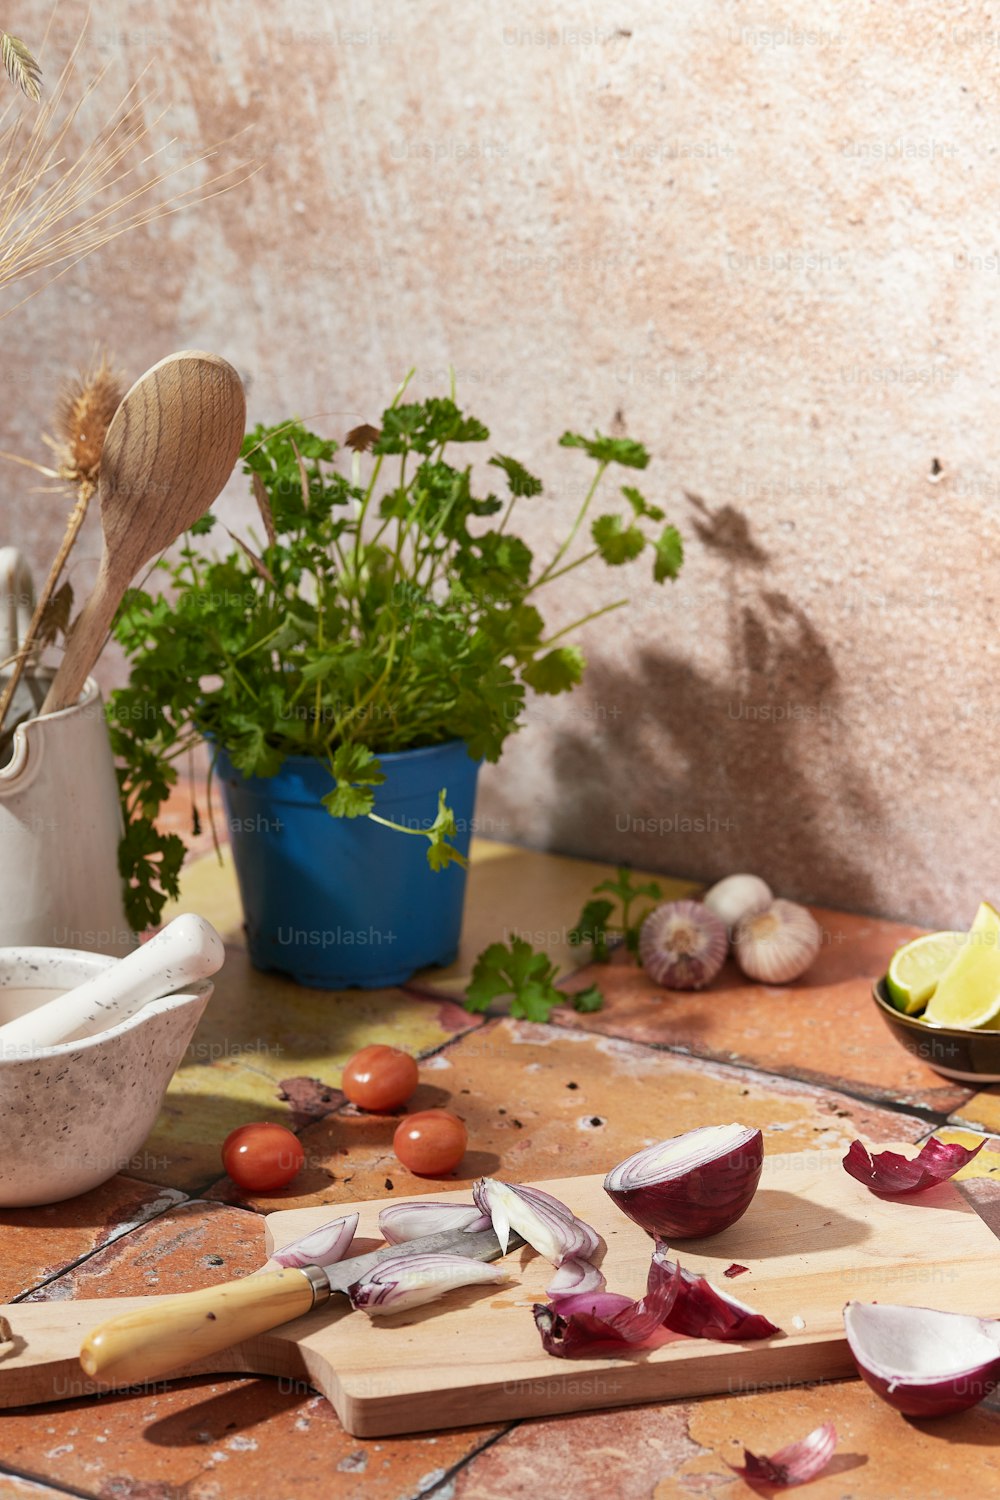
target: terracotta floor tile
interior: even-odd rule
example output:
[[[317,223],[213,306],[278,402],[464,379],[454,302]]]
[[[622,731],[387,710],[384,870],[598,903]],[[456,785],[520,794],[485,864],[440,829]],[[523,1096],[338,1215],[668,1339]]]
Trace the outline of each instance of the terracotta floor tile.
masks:
[[[927,1131],[926,1121],[853,1100],[818,1087],[705,1060],[686,1058],[608,1037],[503,1019],[462,1038],[422,1066],[422,1082],[408,1109],[448,1107],[466,1119],[471,1146],[457,1173],[447,1180],[450,1187],[490,1173],[525,1180],[601,1171],[645,1144],[704,1123],[737,1120],[761,1126],[772,1151],[845,1146],[858,1134],[873,1140],[916,1140]],[[264,1209],[433,1192],[441,1182],[416,1177],[400,1165],[391,1151],[395,1119],[346,1110],[305,1129],[300,1135],[307,1152],[306,1175],[291,1186],[282,1202],[253,1200]]]
[[[780,987],[749,983],[730,961],[710,987],[699,993],[667,991],[657,986],[635,964],[590,965],[565,985],[569,992],[595,982],[606,997],[603,1010],[581,1015],[567,1008],[557,1019],[564,1024],[732,1061],[744,1061],[763,1069],[849,1089],[877,1099],[949,1113],[970,1097],[971,1089],[942,1077],[918,1062],[894,1040],[878,1013],[870,994],[872,980],[883,972],[893,951],[920,930],[884,921],[817,910],[817,916],[827,937],[816,964],[800,982]]]
[[[71,1264],[179,1203],[182,1194],[120,1175],[91,1192],[59,1204],[35,1208],[0,1210],[0,1302],[10,1302]]]
[[[839,1442],[828,1470],[802,1490],[813,1500],[900,1500],[910,1496],[925,1500],[950,1500],[994,1493],[1000,1476],[1000,1420],[996,1412],[981,1407],[954,1417],[912,1423],[883,1403],[859,1380],[824,1386],[802,1387],[764,1393],[707,1399],[688,1407],[687,1437],[704,1451],[685,1460],[673,1476],[666,1475],[653,1492],[654,1500],[741,1500],[752,1491],[726,1468],[725,1461],[742,1462],[741,1444],[766,1455],[804,1436],[825,1420],[834,1420]]]
[[[968,1124],[981,1129],[1000,1132],[1000,1086],[994,1085],[974,1094],[956,1107],[951,1117],[955,1123]]]
[[[32,1294],[26,1301],[45,1301],[183,1292],[233,1279],[258,1269],[265,1259],[263,1219],[258,1215],[217,1203],[195,1200],[177,1205],[94,1255]]]
[[[342,1066],[357,1049],[372,1042],[384,1042],[417,1055],[439,1047],[461,1030],[478,1027],[482,1021],[445,999],[420,997],[395,989],[337,993],[308,989],[253,969],[243,949],[228,947],[225,966],[216,979],[216,990],[181,1067],[172,1081],[160,1115],[145,1146],[145,1164],[135,1170],[144,1179],[196,1191],[217,1179],[220,1170],[219,1149],[230,1129],[252,1120],[265,1119],[295,1126],[302,1122],[301,1091],[315,1078],[319,1093],[338,1087]],[[282,1084],[288,1079],[303,1080],[290,1099],[282,1098]]]
[[[572,1495],[574,1500],[648,1500],[662,1476],[675,1470],[702,1451],[687,1435],[689,1406],[665,1405],[655,1408],[637,1407],[522,1423],[472,1460],[447,1488],[439,1488],[426,1500],[531,1500]],[[572,1466],[572,1489],[567,1488],[567,1467]]]
[[[264,1379],[222,1380],[187,1381],[145,1393],[24,1409],[3,1415],[3,1462],[38,1479],[115,1500],[282,1500],[398,1500],[421,1493],[495,1434],[496,1428],[475,1428],[420,1437],[363,1441],[345,1434],[326,1399],[290,1383]]]
[[[464,993],[477,955],[497,939],[509,942],[512,935],[524,937],[557,963],[561,972],[580,966],[580,951],[569,944],[567,935],[596,884],[615,874],[613,865],[547,854],[503,844],[473,840],[460,954],[453,966],[424,970],[409,983],[414,990],[452,995]],[[641,877],[658,881],[666,899],[673,899],[700,888],[699,883],[659,875]]]

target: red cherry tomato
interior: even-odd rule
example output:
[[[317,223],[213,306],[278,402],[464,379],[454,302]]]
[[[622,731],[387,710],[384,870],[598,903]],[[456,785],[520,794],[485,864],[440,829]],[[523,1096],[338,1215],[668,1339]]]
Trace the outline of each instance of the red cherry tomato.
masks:
[[[224,1169],[236,1185],[245,1191],[266,1192],[285,1186],[299,1173],[304,1161],[304,1151],[301,1143],[291,1131],[275,1123],[261,1122],[248,1124],[234,1129],[226,1138],[221,1152]]]
[[[453,1170],[461,1161],[467,1147],[467,1130],[462,1120],[447,1110],[433,1109],[413,1114],[403,1119],[395,1131],[393,1144],[395,1153],[402,1165],[417,1175],[442,1176]]]
[[[376,1044],[364,1048],[353,1056],[344,1067],[341,1087],[348,1099],[363,1110],[375,1112],[390,1111],[405,1105],[413,1094],[418,1084],[418,1070],[416,1062],[409,1054],[389,1046]]]

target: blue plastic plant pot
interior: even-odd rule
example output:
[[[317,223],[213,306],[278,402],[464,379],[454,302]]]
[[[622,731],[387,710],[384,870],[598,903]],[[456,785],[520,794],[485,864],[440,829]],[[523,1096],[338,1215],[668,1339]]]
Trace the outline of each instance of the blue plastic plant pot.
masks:
[[[220,746],[216,764],[226,810],[251,962],[258,969],[283,973],[305,986],[333,989],[398,985],[427,965],[448,965],[458,954],[467,873],[457,862],[438,872],[428,866],[426,839],[381,826],[367,817],[349,819],[332,816],[320,802],[335,785],[328,766],[313,757],[290,756],[273,778],[243,777]],[[462,741],[379,756],[387,781],[375,790],[375,812],[409,828],[428,828],[436,817],[439,790],[444,787],[456,820],[455,846],[467,856],[471,835],[479,762],[471,759]]]

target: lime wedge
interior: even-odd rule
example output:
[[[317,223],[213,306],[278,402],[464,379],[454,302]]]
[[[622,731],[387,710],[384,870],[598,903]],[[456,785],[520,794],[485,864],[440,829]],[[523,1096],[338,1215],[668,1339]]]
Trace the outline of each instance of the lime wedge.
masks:
[[[953,931],[942,931],[921,936],[897,950],[890,963],[887,975],[886,986],[893,1004],[898,1010],[911,1015],[919,1013],[931,998],[943,974],[967,940],[967,934]]]
[[[981,903],[972,927],[951,963],[941,976],[927,1007],[924,1019],[932,1024],[970,1029],[987,1026],[1000,1012],[1000,914],[988,903]]]

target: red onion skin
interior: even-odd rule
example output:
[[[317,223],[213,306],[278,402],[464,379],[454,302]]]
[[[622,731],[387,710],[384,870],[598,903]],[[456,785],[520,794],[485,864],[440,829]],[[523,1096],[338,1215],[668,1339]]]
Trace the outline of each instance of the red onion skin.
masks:
[[[890,1382],[869,1370],[854,1356],[860,1374],[869,1387],[888,1404],[909,1417],[930,1418],[958,1413],[979,1404],[1000,1382],[1000,1360],[973,1370],[935,1382],[899,1383],[890,1391]]]
[[[546,1353],[565,1358],[621,1353],[663,1342],[665,1334],[670,1333],[725,1342],[741,1342],[771,1337],[781,1331],[765,1317],[748,1309],[711,1286],[703,1277],[687,1271],[666,1258],[668,1248],[660,1243],[650,1262],[645,1295],[638,1301],[610,1292],[572,1294],[554,1297],[548,1305],[535,1304],[534,1316]]]
[[[890,1150],[871,1155],[859,1139],[852,1142],[843,1161],[844,1170],[879,1196],[899,1197],[918,1193],[949,1179],[971,1161],[983,1147],[985,1140],[971,1150],[956,1143],[944,1143],[933,1137],[923,1147],[916,1158],[908,1159]]]
[[[560,1358],[587,1357],[597,1354],[617,1354],[648,1345],[660,1331],[680,1288],[681,1278],[678,1267],[671,1276],[653,1262],[648,1275],[646,1295],[638,1302],[619,1294],[605,1292],[576,1294],[554,1298],[548,1305],[534,1304],[533,1313],[546,1352]]]
[[[763,1485],[775,1488],[791,1488],[808,1482],[827,1469],[837,1444],[837,1432],[832,1424],[824,1423],[804,1439],[789,1445],[772,1455],[756,1455],[744,1447],[744,1466],[727,1464],[733,1472],[741,1475],[753,1489]]]
[[[670,1282],[680,1273],[680,1287],[663,1320],[663,1325],[672,1332],[695,1338],[706,1338],[723,1342],[741,1342],[768,1338],[782,1331],[763,1315],[746,1308],[712,1286],[704,1277],[683,1269],[666,1259],[667,1247],[661,1244],[654,1255],[653,1266]]]
[[[763,1164],[764,1148],[762,1133],[758,1130],[746,1144],[693,1170],[682,1177],[634,1188],[612,1189],[604,1186],[617,1207],[655,1239],[678,1240],[708,1237],[720,1233],[738,1221],[748,1209],[758,1186]]]

